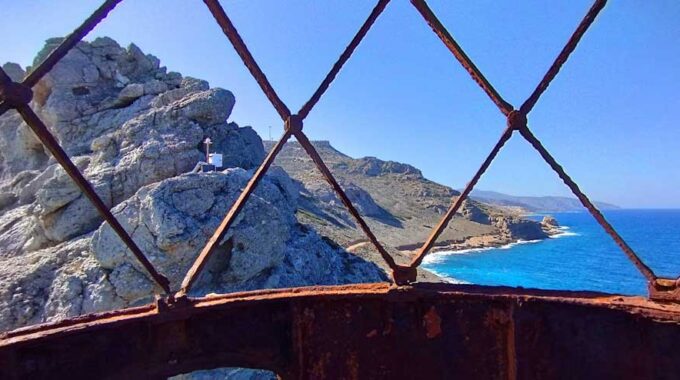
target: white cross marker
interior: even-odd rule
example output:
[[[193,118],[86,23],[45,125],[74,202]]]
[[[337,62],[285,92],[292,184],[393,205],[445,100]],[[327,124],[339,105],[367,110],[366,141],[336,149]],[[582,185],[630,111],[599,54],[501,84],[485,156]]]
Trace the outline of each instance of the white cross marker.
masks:
[[[210,151],[209,153],[210,146],[212,143],[211,139],[208,136],[204,141],[206,152],[206,162],[209,163],[210,161]]]

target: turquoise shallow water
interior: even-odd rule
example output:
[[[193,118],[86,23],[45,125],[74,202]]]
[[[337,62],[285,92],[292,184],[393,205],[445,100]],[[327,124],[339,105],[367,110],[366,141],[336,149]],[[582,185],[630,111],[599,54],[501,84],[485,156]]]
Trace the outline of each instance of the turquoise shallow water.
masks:
[[[437,273],[464,282],[486,285],[501,285],[548,289],[573,290],[592,290],[613,293],[643,295],[647,293],[645,281],[625,255],[587,212],[553,214],[565,229],[563,234],[557,237],[535,242],[525,242],[500,248],[462,251],[457,253],[431,253],[424,262],[424,267]],[[614,210],[603,213],[628,243],[659,276],[676,277],[680,274],[680,210]]]

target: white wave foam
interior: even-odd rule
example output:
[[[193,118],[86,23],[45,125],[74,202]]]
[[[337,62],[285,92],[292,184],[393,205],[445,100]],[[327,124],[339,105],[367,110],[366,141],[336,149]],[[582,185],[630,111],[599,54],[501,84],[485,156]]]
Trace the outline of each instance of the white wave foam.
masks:
[[[434,270],[430,267],[426,267],[425,269],[430,272],[436,275],[444,280],[449,283],[456,284],[472,284],[469,282],[465,281],[457,279],[456,279],[445,273]]]
[[[460,255],[477,253],[497,249],[509,249],[517,245],[526,244],[531,244],[543,241],[539,239],[533,240],[521,240],[504,245],[496,247],[489,247],[471,248],[459,250],[451,251],[443,251],[431,253],[424,258],[423,264],[436,264],[445,261],[447,256],[456,255]]]
[[[497,247],[484,247],[482,248],[474,248],[466,249],[451,251],[441,251],[428,254],[423,260],[423,264],[432,264],[439,263],[445,260],[446,257],[452,255],[461,255],[480,252],[494,249]]]
[[[560,232],[554,235],[548,236],[553,239],[570,236],[579,236],[579,234],[574,232],[568,231],[571,229],[567,226],[561,226],[557,228]]]
[[[521,240],[498,247],[498,249],[509,249],[517,245],[526,244],[530,244],[537,243],[542,241],[541,239],[529,240]]]

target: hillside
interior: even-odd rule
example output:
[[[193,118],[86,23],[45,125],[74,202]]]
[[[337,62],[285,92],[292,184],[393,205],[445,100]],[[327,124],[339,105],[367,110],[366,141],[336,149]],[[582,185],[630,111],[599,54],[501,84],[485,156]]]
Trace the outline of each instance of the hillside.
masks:
[[[394,251],[408,252],[420,246],[443,216],[451,203],[459,193],[451,188],[426,179],[418,169],[407,164],[391,161],[384,161],[374,157],[352,158],[335,149],[328,141],[314,141],[312,143],[378,238]],[[312,226],[323,235],[346,247],[354,246],[365,241],[364,234],[355,226],[351,217],[299,144],[295,142],[288,142],[278,156],[274,164],[280,166],[303,187],[298,217],[301,222]],[[461,212],[453,218],[447,229],[441,235],[436,249],[456,249],[474,246],[497,245],[520,239],[530,240],[547,237],[538,223],[521,219],[507,210],[473,201],[466,203]],[[271,149],[273,141],[264,141],[265,149]]]
[[[472,198],[485,203],[499,206],[520,208],[526,212],[567,212],[582,211],[585,209],[578,199],[574,198],[558,196],[517,196],[505,194],[493,191],[475,190],[471,194]],[[603,202],[594,201],[594,204],[601,210],[619,209],[619,206]]]

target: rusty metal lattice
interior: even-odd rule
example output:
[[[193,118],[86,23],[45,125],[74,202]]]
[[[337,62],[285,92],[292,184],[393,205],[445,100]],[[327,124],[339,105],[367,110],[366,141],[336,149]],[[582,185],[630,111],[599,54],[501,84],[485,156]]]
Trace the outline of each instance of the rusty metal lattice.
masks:
[[[659,279],[616,231],[528,127],[527,116],[556,76],[594,20],[606,4],[606,0],[596,0],[534,91],[517,110],[497,92],[429,7],[425,0],[411,0],[412,4],[454,56],[507,118],[507,126],[497,142],[463,191],[453,202],[441,221],[432,231],[409,265],[398,265],[377,238],[349,199],[303,131],[305,120],[391,0],[379,0],[363,24],[308,101],[294,115],[280,98],[252,55],[222,6],[218,0],[203,0],[213,17],[283,121],[284,133],[251,178],[185,276],[178,291],[173,295],[168,279],[158,272],[66,154],[50,131],[30,107],[33,94],[31,89],[48,72],[83,38],[123,0],[107,0],[81,25],[75,30],[19,83],[14,83],[0,67],[0,115],[10,109],[16,109],[24,120],[82,191],[92,202],[105,221],[110,225],[167,296],[170,303],[186,296],[207,262],[284,145],[292,136],[296,138],[392,271],[392,277],[397,286],[415,282],[417,269],[436,241],[505,144],[517,132],[532,146],[558,175],[602,227],[613,239],[648,282],[651,298],[679,300],[680,279]]]

